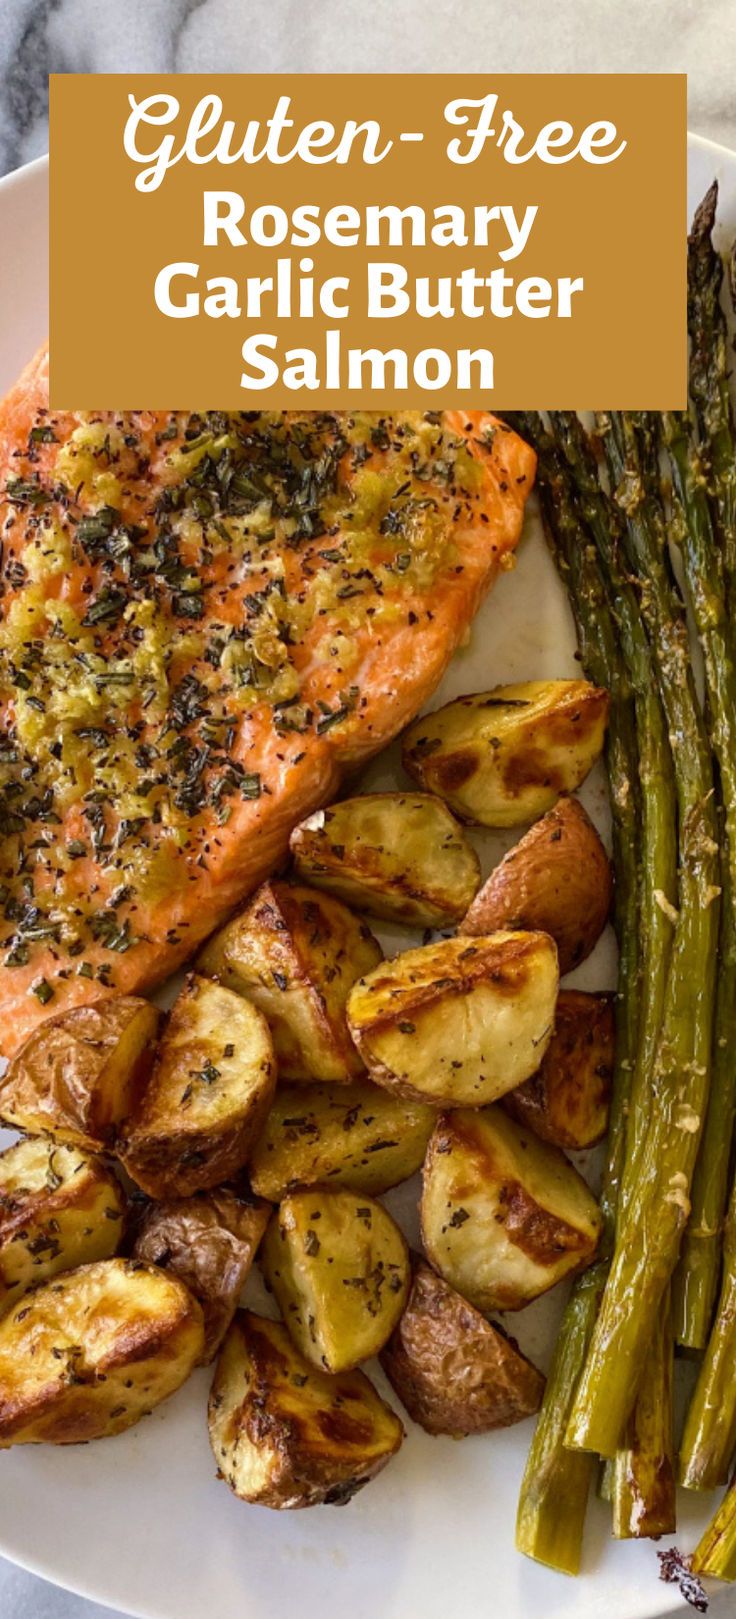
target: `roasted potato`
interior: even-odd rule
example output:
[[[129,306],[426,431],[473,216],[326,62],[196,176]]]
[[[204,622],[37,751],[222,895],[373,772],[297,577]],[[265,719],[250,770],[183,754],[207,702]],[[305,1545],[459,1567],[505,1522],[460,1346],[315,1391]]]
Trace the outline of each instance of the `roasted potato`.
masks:
[[[411,1176],[421,1166],[437,1112],[424,1104],[402,1099],[366,1081],[345,1085],[279,1085],[263,1132],[249,1158],[248,1171],[254,1192],[277,1203],[291,1187],[327,1182],[378,1195]]]
[[[345,902],[378,917],[417,925],[440,926],[460,919],[480,885],[479,860],[460,827],[443,802],[432,795],[385,792],[350,798],[315,813],[295,829],[289,841],[297,872],[303,880],[332,893]]]
[[[275,881],[262,885],[246,909],[210,940],[199,958],[199,969],[253,1001],[265,1015],[271,1027],[280,1078],[346,1082],[364,1070],[348,1034],[345,1018],[346,997],[355,980],[382,960],[382,950],[372,935],[338,900],[303,885]]]
[[[591,953],[609,917],[613,892],[612,867],[596,829],[579,801],[565,796],[535,824],[497,866],[470,907],[458,931],[465,935],[484,935],[501,928],[537,929],[548,933],[557,944],[561,976],[573,970]]]
[[[606,1133],[614,1054],[614,995],[562,990],[557,1001],[554,1033],[537,1073],[503,1098],[504,1109],[542,1139],[562,1148],[580,1150],[593,1146]]]
[[[150,1070],[159,1013],[148,1001],[131,996],[109,998],[93,1005],[77,1007],[37,1026],[0,1079],[0,1118],[10,1126],[34,1134],[43,1134],[92,1152],[112,1147],[120,1127],[134,1108]]]
[[[404,735],[402,753],[405,770],[423,788],[442,797],[462,820],[499,828],[529,823],[548,810],[562,792],[571,792],[580,785],[602,750],[609,705],[608,693],[582,680],[548,680],[501,686],[491,691],[462,697],[413,723]]]
[[[399,1448],[404,1436],[402,1424],[362,1372],[354,1371],[334,1377],[315,1369],[297,1350],[282,1323],[239,1310],[227,1334],[216,1369],[209,1405],[209,1438],[220,1474],[240,1499],[277,1509],[295,1509],[321,1504],[344,1504],[379,1472]]]
[[[125,1200],[122,1188],[112,1172],[100,1160],[82,1153],[76,1148],[37,1137],[20,1140],[0,1154],[0,1312],[4,1312],[34,1284],[82,1264],[112,1256],[118,1248],[123,1232]]]
[[[404,1096],[446,1106],[482,1106],[528,1078],[539,1065],[552,1032],[558,985],[557,950],[546,934],[501,932],[473,941],[457,938],[410,950],[381,965],[356,984],[348,1000],[348,1022],[353,1037],[374,1081]]]
[[[271,1205],[260,1199],[245,1200],[224,1188],[190,1197],[149,1204],[140,1221],[133,1249],[133,1257],[166,1270],[184,1283],[199,1301],[203,1309],[205,1337],[202,1359],[206,1363],[214,1358],[235,1312],[241,1292],[272,1211]]]
[[[290,1334],[309,1362],[334,1374],[349,1369],[378,1352],[386,1342],[404,1309],[409,1287],[409,1256],[405,1239],[386,1209],[362,1192],[321,1186],[288,1193],[273,1218],[264,1239],[260,1260],[265,1279],[275,1295]]]
[[[55,1278],[22,1298],[0,1322],[0,1448],[29,1443],[76,1443],[117,1434],[127,1428],[180,1387],[201,1357],[204,1336],[201,1307],[181,1282],[159,1270],[119,1257],[83,1266]]]
[[[131,1178],[153,1198],[184,1197],[220,1184],[242,1167],[267,1118],[275,1087],[275,1067],[272,1044],[266,1020],[256,1007],[223,986],[193,974],[189,977],[174,1006],[157,1051],[153,1072],[140,1106],[117,1150]]]
[[[380,1356],[382,1368],[411,1418],[431,1434],[447,1434],[455,1437],[510,1426],[539,1410],[546,1380],[499,1326],[489,1322],[421,1259],[414,1265],[411,1291],[403,1316]]]
[[[481,1311],[518,1309],[548,1290],[563,1277],[588,1265],[595,1252],[601,1228],[600,1212],[586,1184],[561,1152],[523,1129],[497,1105],[480,1111],[460,1110],[441,1117],[431,1138],[424,1167],[421,1218],[423,1241],[428,1258],[445,1280]]]

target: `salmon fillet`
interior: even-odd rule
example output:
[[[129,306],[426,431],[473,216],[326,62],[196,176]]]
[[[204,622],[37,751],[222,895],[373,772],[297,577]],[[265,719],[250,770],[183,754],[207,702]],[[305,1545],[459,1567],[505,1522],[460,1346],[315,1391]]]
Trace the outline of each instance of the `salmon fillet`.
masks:
[[[3,834],[0,882],[0,1049],[9,1057],[39,1021],[75,1004],[150,988],[170,974],[281,860],[293,824],[335,795],[342,774],[391,740],[429,697],[491,583],[517,543],[534,471],[534,452],[512,432],[486,413],[208,413],[50,413],[45,350],[29,366],[0,407],[0,529],[2,533],[0,807]]]

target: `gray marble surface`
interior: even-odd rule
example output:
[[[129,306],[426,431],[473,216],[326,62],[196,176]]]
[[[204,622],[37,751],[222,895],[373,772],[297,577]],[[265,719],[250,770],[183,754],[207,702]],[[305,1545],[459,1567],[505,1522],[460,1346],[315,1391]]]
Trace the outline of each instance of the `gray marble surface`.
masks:
[[[46,149],[46,77],[49,71],[369,71],[685,71],[689,74],[690,128],[736,147],[736,97],[732,86],[736,61],[736,4],[729,0],[517,0],[512,10],[501,0],[405,0],[225,0],[0,0],[0,172],[16,166]]]
[[[736,0],[518,0],[510,11],[507,0],[407,0],[211,0],[0,0],[0,173],[11,170],[47,149],[47,76],[49,72],[342,71],[686,71],[689,76],[689,125],[694,131],[736,148]],[[105,1619],[111,1611],[49,1585],[0,1559],[0,1619]],[[736,1599],[731,1591],[711,1603],[711,1619],[735,1619]]]

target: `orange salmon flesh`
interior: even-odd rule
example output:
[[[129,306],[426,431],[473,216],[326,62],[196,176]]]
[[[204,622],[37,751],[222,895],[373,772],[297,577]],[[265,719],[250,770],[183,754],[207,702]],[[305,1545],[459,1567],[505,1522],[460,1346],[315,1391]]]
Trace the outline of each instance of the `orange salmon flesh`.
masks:
[[[174,971],[283,858],[292,826],[335,795],[342,775],[391,741],[432,694],[487,591],[518,542],[535,466],[534,452],[497,419],[483,412],[376,413],[51,413],[48,407],[47,353],[39,353],[0,406],[0,528],[2,536],[0,806],[0,1051],[10,1057],[38,1022],[73,1005],[150,989]]]

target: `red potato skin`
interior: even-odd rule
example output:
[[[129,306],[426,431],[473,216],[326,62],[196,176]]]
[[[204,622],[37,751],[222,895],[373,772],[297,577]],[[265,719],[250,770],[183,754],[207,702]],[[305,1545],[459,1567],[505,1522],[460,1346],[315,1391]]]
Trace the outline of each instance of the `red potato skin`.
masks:
[[[0,1081],[0,1114],[12,1128],[25,1128],[27,1115],[29,1133],[47,1133],[92,1152],[112,1149],[131,1112],[139,1103],[150,1076],[160,1015],[150,1004],[134,996],[119,996],[101,1005],[76,1006],[37,1027],[23,1044]],[[111,1102],[101,1081],[107,1063],[113,1060],[131,1022],[142,1010],[149,1025],[149,1042],[141,1050],[137,1042],[130,1065]]]
[[[505,928],[547,931],[557,944],[561,976],[570,972],[589,956],[609,918],[613,895],[613,876],[611,864],[597,831],[582,805],[573,797],[563,797],[520,840],[493,871],[467,911],[459,930],[462,934],[481,935]]]
[[[225,1188],[195,1196],[150,1203],[143,1211],[135,1236],[131,1257],[170,1272],[188,1288],[203,1308],[205,1335],[202,1364],[210,1363],[216,1354],[235,1313],[239,1298],[273,1208],[263,1199],[244,1200]]]
[[[379,1358],[384,1371],[410,1417],[431,1435],[466,1436],[512,1425],[535,1413],[540,1407],[546,1379],[497,1325],[488,1321],[429,1267],[424,1260],[416,1258],[411,1292],[403,1316]]]
[[[603,1137],[607,1128],[615,1045],[614,998],[612,994],[562,990],[558,998],[553,1036],[537,1073],[501,1099],[506,1111],[542,1139],[567,1150],[583,1150],[593,1146]]]

